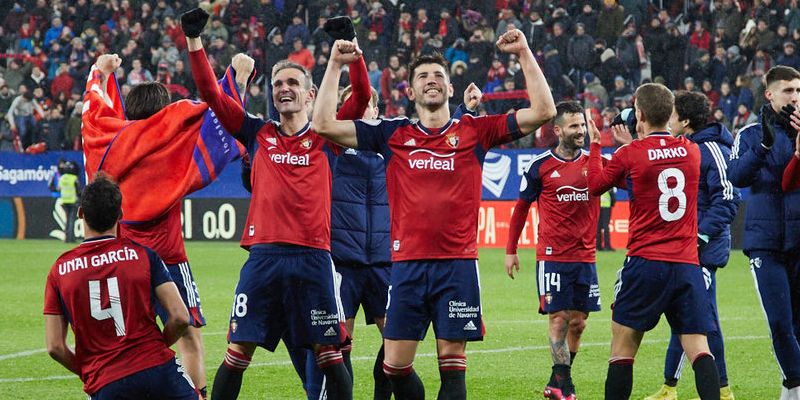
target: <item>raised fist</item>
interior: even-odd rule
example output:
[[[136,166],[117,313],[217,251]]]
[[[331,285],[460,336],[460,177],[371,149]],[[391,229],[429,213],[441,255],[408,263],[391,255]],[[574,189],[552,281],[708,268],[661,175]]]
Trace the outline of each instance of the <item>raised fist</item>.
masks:
[[[349,64],[357,60],[361,56],[362,52],[358,46],[354,42],[343,40],[336,40],[332,47],[330,60],[341,65]]]
[[[466,107],[468,111],[473,111],[477,110],[478,106],[480,105],[480,101],[482,96],[482,92],[474,83],[470,83],[470,85],[465,89],[463,102]]]
[[[181,14],[181,27],[186,37],[193,38],[199,37],[204,28],[209,18],[209,14],[201,8],[196,8]]]
[[[523,33],[517,29],[512,29],[500,36],[496,43],[496,45],[500,51],[507,53],[520,55],[520,54],[529,49],[528,44]]]
[[[246,79],[250,76],[254,68],[254,59],[247,55],[243,53],[238,53],[232,58],[231,65],[236,73],[237,81],[239,77]]]
[[[116,69],[120,66],[122,61],[120,57],[116,54],[106,54],[99,56],[95,64],[95,65],[105,76],[109,76],[116,71]]]

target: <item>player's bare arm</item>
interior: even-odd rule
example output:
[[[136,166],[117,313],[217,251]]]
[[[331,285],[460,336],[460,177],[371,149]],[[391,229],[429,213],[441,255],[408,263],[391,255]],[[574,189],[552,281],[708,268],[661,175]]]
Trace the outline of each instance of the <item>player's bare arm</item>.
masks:
[[[73,373],[80,374],[80,371],[76,361],[74,350],[69,347],[66,342],[67,330],[68,328],[66,319],[61,315],[45,315],[45,323],[46,345],[48,353],[51,357]]]
[[[352,121],[340,121],[336,119],[336,109],[338,90],[338,84],[342,66],[355,62],[361,55],[361,51],[354,42],[343,40],[337,40],[333,44],[329,61],[319,90],[318,99],[313,110],[312,127],[316,133],[340,145],[351,148],[357,148],[356,128]]]
[[[236,74],[236,83],[242,100],[243,102],[247,89],[248,79],[254,69],[254,59],[243,53],[238,53],[231,59],[231,66],[234,70]]]
[[[518,110],[516,114],[516,119],[522,133],[529,134],[552,119],[556,113],[555,104],[549,86],[530,49],[523,33],[517,29],[513,29],[500,36],[496,43],[498,49],[506,53],[517,55],[526,81],[527,92],[531,107]]]
[[[155,294],[159,302],[167,311],[168,315],[168,319],[164,327],[163,335],[166,345],[170,346],[176,342],[183,334],[189,326],[189,314],[187,309],[181,298],[177,286],[172,281],[161,284],[155,288]]]

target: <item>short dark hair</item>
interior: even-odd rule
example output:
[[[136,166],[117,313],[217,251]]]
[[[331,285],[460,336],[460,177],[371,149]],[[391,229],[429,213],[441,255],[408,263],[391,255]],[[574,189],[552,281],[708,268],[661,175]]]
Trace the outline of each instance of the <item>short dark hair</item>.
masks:
[[[430,54],[423,54],[416,57],[411,62],[408,66],[409,76],[409,82],[413,82],[415,69],[421,65],[426,64],[437,64],[442,66],[445,71],[445,75],[449,77],[449,66],[447,61],[439,52],[435,52]]]
[[[83,218],[86,224],[92,229],[98,232],[103,232],[111,229],[121,216],[121,212],[122,194],[117,184],[107,175],[101,172],[96,175],[94,180],[85,187],[82,193],[80,202],[83,213]]]
[[[789,81],[797,79],[800,79],[800,73],[795,69],[791,67],[785,66],[775,66],[770,69],[765,75],[766,86],[768,86],[774,82],[779,81]]]
[[[306,81],[305,84],[305,89],[310,90],[313,86],[313,81],[311,76],[309,72],[306,68],[301,65],[288,60],[280,60],[273,66],[271,74],[271,78],[274,78],[277,73],[282,70],[287,69],[294,69],[298,70],[302,72]]]
[[[556,115],[553,119],[553,124],[559,126],[563,123],[564,115],[569,114],[584,114],[584,109],[578,102],[574,101],[561,101],[556,106]]]
[[[692,130],[697,131],[703,128],[709,121],[711,114],[711,105],[705,94],[682,90],[675,93],[674,107],[680,121],[681,120],[689,120],[689,126]]]
[[[125,110],[126,118],[130,120],[138,120],[145,119],[159,112],[170,103],[170,94],[165,85],[159,82],[145,82],[135,85],[129,92],[125,99]]]
[[[671,116],[674,105],[674,95],[667,87],[661,84],[653,83],[642,84],[636,91],[635,96],[635,105],[636,109],[640,110],[644,117],[644,120],[653,126],[663,126],[667,124]]]

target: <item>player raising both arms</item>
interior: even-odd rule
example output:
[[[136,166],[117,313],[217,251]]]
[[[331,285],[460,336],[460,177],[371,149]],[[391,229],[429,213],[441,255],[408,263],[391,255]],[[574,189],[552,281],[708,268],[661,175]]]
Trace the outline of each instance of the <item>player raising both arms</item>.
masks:
[[[674,105],[674,96],[668,88],[659,84],[644,84],[636,90],[636,130],[640,139],[619,148],[605,168],[601,162],[600,132],[589,118],[591,141],[589,171],[589,191],[591,195],[600,195],[621,180],[626,180],[631,199],[631,213],[627,257],[623,268],[618,272],[612,318],[612,343],[605,389],[605,400],[628,399],[632,389],[634,359],[644,334],[656,326],[662,314],[666,315],[673,333],[680,335],[681,344],[695,371],[697,390],[701,398],[718,400],[720,396],[718,372],[706,340],[706,332],[712,329],[704,278],[698,265],[697,238],[697,196],[700,168],[700,153],[697,145],[682,137],[674,138],[666,130]]]
[[[589,195],[586,175],[589,154],[583,150],[586,125],[583,108],[577,102],[562,102],[556,105],[557,112],[553,122],[555,132],[559,140],[558,146],[533,158],[524,171],[520,194],[511,219],[506,249],[505,266],[508,274],[513,280],[515,268],[518,272],[520,263],[517,253],[517,244],[527,218],[531,204],[537,202],[539,216],[537,254],[537,280],[540,305],[538,312],[549,315],[549,331],[550,347],[553,363],[552,373],[544,392],[546,398],[556,400],[575,399],[575,391],[571,378],[571,367],[580,345],[580,338],[586,326],[587,313],[600,310],[600,296],[595,261],[595,249],[596,229],[599,212],[599,197]]]
[[[118,186],[104,176],[100,175],[84,189],[79,214],[84,221],[85,239],[81,245],[61,255],[53,266],[47,278],[44,307],[46,340],[49,355],[66,368],[79,375],[84,384],[84,391],[94,400],[133,398],[198,400],[199,394],[176,361],[170,346],[178,340],[189,325],[189,314],[163,261],[155,252],[128,239],[115,237],[121,214],[122,195]],[[165,309],[164,332],[160,332],[155,320],[155,303]],[[75,338],[76,347],[74,351],[66,345],[67,324],[71,325]]]
[[[241,244],[250,254],[240,273],[233,304],[229,332],[229,345],[223,362],[218,369],[212,390],[212,398],[220,400],[237,398],[240,390],[244,371],[248,366],[257,346],[273,351],[282,337],[290,340],[289,347],[303,346],[314,349],[317,363],[325,375],[328,399],[348,399],[352,397],[352,380],[345,367],[340,349],[344,329],[340,327],[341,312],[330,253],[330,224],[331,174],[326,150],[330,150],[326,141],[310,130],[308,115],[314,96],[310,74],[300,65],[280,61],[272,70],[273,100],[281,121],[264,120],[247,114],[213,84],[215,77],[204,52],[199,35],[209,16],[199,8],[182,15],[181,20],[186,34],[192,71],[202,97],[214,111],[222,125],[249,149],[259,146],[252,157],[252,196]],[[249,57],[241,57],[233,63],[254,63]]]
[[[493,146],[511,141],[536,129],[554,116],[555,108],[548,86],[520,30],[511,30],[500,37],[497,43],[501,51],[518,55],[526,81],[531,107],[506,115],[451,119],[447,100],[454,94],[445,60],[440,55],[424,55],[416,58],[409,67],[411,86],[407,94],[415,104],[420,120],[412,123],[409,119],[336,121],[335,108],[338,82],[342,66],[356,60],[361,52],[353,42],[335,41],[314,112],[313,124],[317,133],[347,147],[381,153],[387,159],[387,186],[391,216],[392,255],[393,265],[385,330],[385,352],[384,371],[390,379],[396,399],[424,399],[424,387],[412,367],[418,343],[423,339],[431,321],[436,334],[441,382],[439,397],[445,399],[466,399],[466,341],[483,339],[477,258],[477,221],[481,190],[481,168],[484,155]]]

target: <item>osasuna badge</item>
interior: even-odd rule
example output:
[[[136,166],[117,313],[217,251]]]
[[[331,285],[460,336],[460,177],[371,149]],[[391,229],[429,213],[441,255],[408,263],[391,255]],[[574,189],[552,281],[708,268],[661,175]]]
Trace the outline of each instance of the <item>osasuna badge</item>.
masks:
[[[308,149],[310,148],[312,144],[312,140],[310,138],[306,138],[301,141],[301,146],[306,149]]]
[[[459,136],[458,136],[454,133],[450,133],[446,135],[446,142],[449,146],[456,149],[459,143]]]
[[[235,320],[231,320],[230,325],[231,332],[235,333],[238,327],[238,324],[236,320],[234,319]]]

